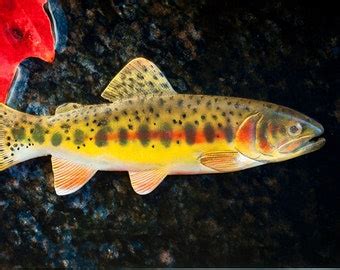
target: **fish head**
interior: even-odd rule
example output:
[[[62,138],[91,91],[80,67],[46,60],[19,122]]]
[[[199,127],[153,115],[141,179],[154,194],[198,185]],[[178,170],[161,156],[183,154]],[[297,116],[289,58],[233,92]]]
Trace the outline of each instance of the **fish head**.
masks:
[[[271,104],[266,109],[247,117],[240,126],[236,135],[236,146],[242,154],[258,161],[267,162],[277,162],[286,160],[310,153],[319,149],[325,144],[325,139],[319,137],[324,131],[322,125],[308,116],[286,107]]]

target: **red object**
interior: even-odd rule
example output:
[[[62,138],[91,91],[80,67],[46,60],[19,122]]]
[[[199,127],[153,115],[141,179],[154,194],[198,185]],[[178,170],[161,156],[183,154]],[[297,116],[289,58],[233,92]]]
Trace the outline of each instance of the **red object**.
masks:
[[[7,95],[10,88],[17,69],[21,61],[29,57],[36,57],[48,62],[52,62],[55,56],[53,35],[49,18],[44,10],[43,6],[48,0],[0,0],[0,102],[5,102]]]

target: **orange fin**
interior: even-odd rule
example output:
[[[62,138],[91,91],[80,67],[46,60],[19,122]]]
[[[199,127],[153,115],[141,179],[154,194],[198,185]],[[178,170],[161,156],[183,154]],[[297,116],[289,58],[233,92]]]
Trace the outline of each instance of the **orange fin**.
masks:
[[[129,172],[132,187],[137,194],[144,195],[148,194],[154,190],[164,179],[167,175],[168,174],[168,170],[164,168],[160,168],[158,169],[141,171],[133,172]]]
[[[204,154],[200,157],[200,161],[203,165],[219,172],[231,172],[240,170],[259,165],[261,165],[261,163],[255,160],[250,159],[244,156],[238,152],[226,151],[220,151],[218,152],[213,152]]]
[[[72,193],[78,190],[87,183],[96,172],[96,170],[70,161],[59,158],[52,157],[52,165],[54,176],[54,185],[57,195],[67,195]]]

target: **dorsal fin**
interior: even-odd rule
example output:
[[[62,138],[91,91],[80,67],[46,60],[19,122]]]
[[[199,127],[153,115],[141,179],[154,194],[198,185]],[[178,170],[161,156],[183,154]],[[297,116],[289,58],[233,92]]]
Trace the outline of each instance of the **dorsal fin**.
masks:
[[[71,161],[66,160],[58,158],[52,156],[51,161],[52,161],[52,165],[54,176],[54,185],[57,195],[65,195],[70,194],[78,190],[90,180],[92,176],[96,173],[95,169],[78,164]]]
[[[58,114],[66,112],[77,109],[83,106],[83,105],[76,103],[65,103],[61,105],[56,108],[55,113],[56,114]]]
[[[119,98],[130,98],[134,96],[145,95],[172,95],[177,94],[172,87],[164,75],[155,64],[143,58],[136,58],[128,63],[111,81],[103,92],[101,96],[106,99],[112,102]]]

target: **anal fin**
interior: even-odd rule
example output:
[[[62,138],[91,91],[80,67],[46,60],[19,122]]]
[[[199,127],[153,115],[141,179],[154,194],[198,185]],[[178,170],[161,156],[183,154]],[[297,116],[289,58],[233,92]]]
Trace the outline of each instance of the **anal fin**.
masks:
[[[149,170],[133,172],[129,172],[132,187],[137,194],[144,195],[148,194],[154,190],[164,179],[167,175],[169,171],[165,168],[159,168],[157,169]]]
[[[203,154],[199,159],[201,164],[218,172],[231,172],[240,170],[260,165],[263,163],[251,159],[246,157],[238,152],[228,151],[217,151]]]
[[[54,185],[57,195],[67,195],[72,193],[78,190],[88,182],[96,172],[98,170],[91,168],[70,161],[59,158],[52,157],[52,165],[54,176]]]

